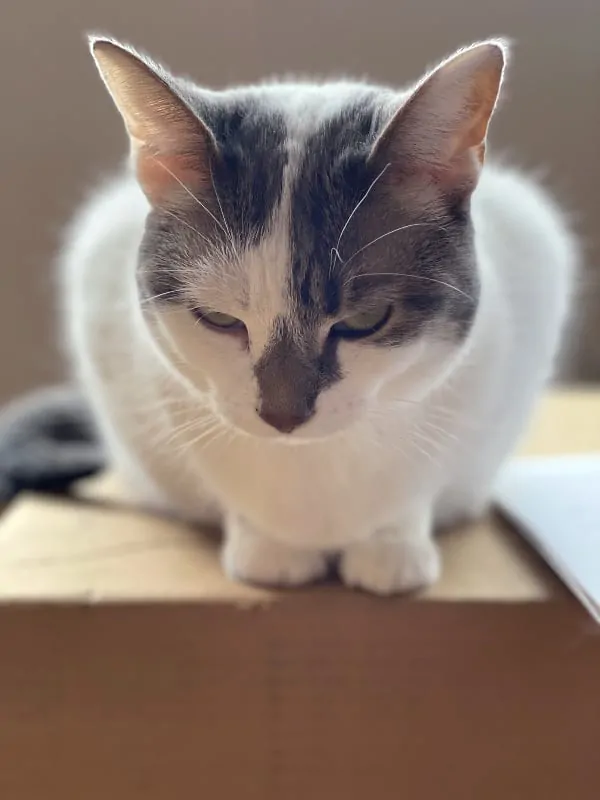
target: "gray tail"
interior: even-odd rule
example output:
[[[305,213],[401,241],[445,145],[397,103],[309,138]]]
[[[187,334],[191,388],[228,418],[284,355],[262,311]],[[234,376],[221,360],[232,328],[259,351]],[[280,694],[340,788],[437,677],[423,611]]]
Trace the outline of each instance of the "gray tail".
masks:
[[[0,503],[5,503],[22,491],[67,494],[75,481],[99,473],[106,465],[105,453],[94,427],[91,413],[82,396],[73,387],[59,386],[38,391],[18,399],[0,411]]]

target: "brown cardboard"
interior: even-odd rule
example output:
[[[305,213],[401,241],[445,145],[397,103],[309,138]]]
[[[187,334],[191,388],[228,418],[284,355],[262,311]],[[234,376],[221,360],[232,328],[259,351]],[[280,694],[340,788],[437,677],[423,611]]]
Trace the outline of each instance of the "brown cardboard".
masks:
[[[446,569],[441,583],[420,598],[381,600],[330,585],[285,594],[232,584],[220,574],[215,538],[127,509],[130,501],[112,477],[84,487],[77,502],[23,498],[0,519],[0,798],[8,800],[230,800],[403,800],[593,800],[600,790],[600,632],[585,612],[514,533],[494,518],[442,538]],[[600,395],[562,393],[546,399],[521,450],[530,453],[600,449]]]
[[[222,573],[218,558],[218,539],[170,522],[111,507],[26,498],[16,503],[5,515],[0,531],[0,599],[5,602],[42,600],[46,602],[195,601],[210,602],[221,600],[249,604],[275,601],[281,597],[278,593],[231,582]],[[442,601],[457,600],[540,601],[556,595],[559,590],[557,582],[515,534],[497,520],[491,519],[440,537],[444,559],[444,572],[441,581],[425,593],[421,599]]]

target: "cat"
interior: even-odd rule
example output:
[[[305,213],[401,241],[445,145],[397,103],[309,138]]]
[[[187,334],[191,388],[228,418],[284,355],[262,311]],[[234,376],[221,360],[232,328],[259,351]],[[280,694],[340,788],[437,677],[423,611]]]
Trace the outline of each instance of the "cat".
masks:
[[[320,579],[335,561],[346,585],[384,595],[418,589],[437,581],[442,566],[433,531],[482,514],[486,510],[499,466],[511,452],[551,371],[569,309],[577,246],[561,214],[543,190],[518,172],[485,162],[487,132],[503,80],[507,51],[504,41],[489,40],[458,50],[406,91],[354,82],[275,82],[214,92],[175,76],[134,49],[108,38],[92,37],[91,53],[128,133],[131,157],[120,174],[98,190],[72,222],[63,250],[61,276],[66,341],[75,376],[86,397],[113,466],[145,505],[195,522],[223,524],[222,566],[230,577],[259,584],[298,585]]]

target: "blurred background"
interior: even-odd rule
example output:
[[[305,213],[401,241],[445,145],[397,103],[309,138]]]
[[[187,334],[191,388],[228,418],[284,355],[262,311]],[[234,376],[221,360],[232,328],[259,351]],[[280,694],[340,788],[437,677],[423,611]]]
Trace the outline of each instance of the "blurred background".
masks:
[[[600,92],[600,2],[586,0],[401,0],[204,0],[200,3],[178,0],[3,0],[0,34],[0,155],[2,161],[0,303],[0,401],[31,387],[56,380],[64,374],[56,330],[54,263],[62,228],[73,210],[98,177],[114,167],[124,153],[125,141],[121,123],[95,72],[83,39],[84,31],[105,32],[134,43],[174,69],[214,88],[288,72],[360,76],[400,85],[417,78],[425,67],[462,44],[491,35],[507,35],[515,41],[514,59],[502,108],[493,125],[491,140],[494,150],[527,169],[539,172],[569,211],[582,240],[586,269],[581,278],[575,330],[561,372],[566,380],[600,380]]]

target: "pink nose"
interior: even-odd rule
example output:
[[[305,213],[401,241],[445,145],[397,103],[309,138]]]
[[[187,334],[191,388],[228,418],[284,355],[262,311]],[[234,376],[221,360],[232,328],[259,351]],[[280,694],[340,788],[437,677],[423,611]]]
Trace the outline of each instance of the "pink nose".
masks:
[[[311,414],[298,414],[279,412],[266,409],[259,412],[259,416],[269,425],[282,433],[289,434],[304,423],[310,418]]]

